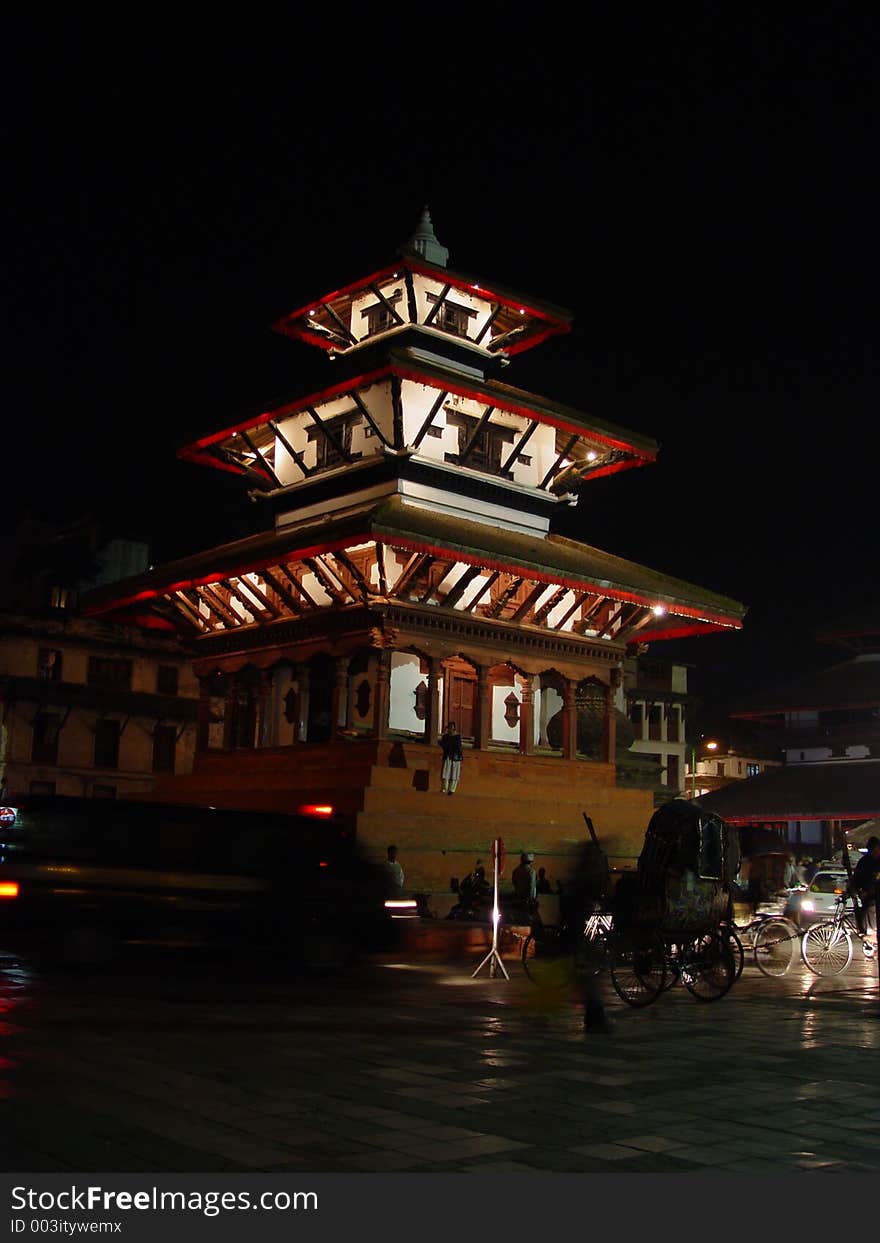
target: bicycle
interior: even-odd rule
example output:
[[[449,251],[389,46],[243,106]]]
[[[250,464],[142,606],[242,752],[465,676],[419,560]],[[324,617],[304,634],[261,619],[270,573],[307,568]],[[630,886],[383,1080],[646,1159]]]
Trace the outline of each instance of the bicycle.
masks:
[[[861,941],[863,952],[866,958],[873,958],[876,952],[876,946],[858,925],[861,912],[856,909],[852,896],[845,895],[838,899],[836,911],[832,918],[812,925],[804,934],[801,946],[802,960],[809,970],[820,976],[832,976],[841,974],[850,966],[853,955],[853,934]]]
[[[532,919],[529,933],[522,941],[521,958],[525,974],[532,983],[539,983],[545,965],[572,951],[570,942],[562,926],[545,924],[538,919]],[[596,975],[607,966],[607,940],[611,925],[611,915],[603,912],[589,914],[585,919],[584,926],[574,942],[574,968],[577,974]]]
[[[720,931],[731,951],[736,971],[735,979],[740,979],[744,965],[746,950],[750,951],[756,965],[763,975],[774,978],[782,978],[788,973],[795,958],[795,946],[800,940],[801,932],[792,921],[781,915],[761,913],[753,915],[746,925],[738,925],[735,921],[722,925]],[[744,944],[743,937],[748,938]]]
[[[613,930],[611,913],[600,911],[586,917],[583,929],[573,943],[561,927],[534,920],[530,932],[523,942],[521,956],[526,977],[533,983],[544,984],[554,978],[560,958],[573,955],[573,968],[576,974],[594,975],[609,968],[613,987],[622,1000],[635,1008],[650,1005],[665,989],[681,981],[694,997],[703,1001],[717,1000],[728,992],[737,978],[734,956],[722,935],[716,930],[693,935],[663,935],[657,931],[636,927],[625,930]]]

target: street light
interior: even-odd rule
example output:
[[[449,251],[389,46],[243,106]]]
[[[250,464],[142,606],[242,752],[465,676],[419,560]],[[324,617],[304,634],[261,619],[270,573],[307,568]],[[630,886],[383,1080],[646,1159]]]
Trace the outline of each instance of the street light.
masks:
[[[696,798],[696,743],[694,742],[691,749],[692,785],[692,800]],[[719,744],[713,740],[709,740],[700,744],[711,752],[717,750]]]

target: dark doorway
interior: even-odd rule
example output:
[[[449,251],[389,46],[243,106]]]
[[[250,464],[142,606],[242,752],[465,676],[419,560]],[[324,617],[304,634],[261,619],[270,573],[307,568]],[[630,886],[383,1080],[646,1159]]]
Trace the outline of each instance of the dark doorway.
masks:
[[[244,667],[235,675],[232,702],[231,744],[233,748],[241,748],[252,749],[255,745],[257,708],[260,674],[258,670],[252,667]]]
[[[326,653],[318,653],[308,662],[309,674],[309,695],[307,737],[307,742],[322,742],[330,740],[332,736],[332,721],[333,691],[335,676],[335,661]]]

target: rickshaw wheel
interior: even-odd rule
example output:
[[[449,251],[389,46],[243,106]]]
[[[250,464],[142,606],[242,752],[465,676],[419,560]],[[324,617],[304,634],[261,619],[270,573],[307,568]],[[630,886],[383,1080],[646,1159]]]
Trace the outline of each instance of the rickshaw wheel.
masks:
[[[799,945],[800,935],[798,928],[786,919],[769,919],[756,931],[754,941],[754,957],[759,970],[765,975],[778,978],[784,977],[788,972],[795,957],[795,947]]]
[[[665,947],[659,934],[634,931],[615,934],[609,938],[609,952],[611,977],[614,988],[623,1001],[634,1007],[644,1007],[654,1002],[663,990],[666,974]]]
[[[728,992],[736,978],[736,966],[731,952],[718,933],[710,932],[694,939],[688,947],[681,969],[682,980],[689,992],[699,1000],[708,1002],[720,999]]]

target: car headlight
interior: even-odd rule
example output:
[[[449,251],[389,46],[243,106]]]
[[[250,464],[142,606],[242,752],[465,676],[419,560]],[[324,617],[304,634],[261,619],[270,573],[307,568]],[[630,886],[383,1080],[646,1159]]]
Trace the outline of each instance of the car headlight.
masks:
[[[807,912],[813,912],[815,909],[815,904],[813,900],[805,897],[800,904],[801,910]]]

